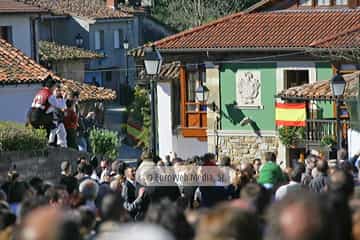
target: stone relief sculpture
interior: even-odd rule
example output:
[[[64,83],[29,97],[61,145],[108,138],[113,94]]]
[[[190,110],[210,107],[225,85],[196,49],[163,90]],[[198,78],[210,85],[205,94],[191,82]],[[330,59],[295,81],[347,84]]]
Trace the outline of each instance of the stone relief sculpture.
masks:
[[[258,71],[238,71],[236,75],[236,93],[237,103],[239,107],[260,107],[261,105],[261,87],[260,72]]]

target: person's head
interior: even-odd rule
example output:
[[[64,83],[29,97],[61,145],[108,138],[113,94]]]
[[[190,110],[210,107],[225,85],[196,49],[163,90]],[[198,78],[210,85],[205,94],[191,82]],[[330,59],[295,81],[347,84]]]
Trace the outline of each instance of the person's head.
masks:
[[[84,174],[89,175],[87,176],[91,176],[92,172],[93,172],[93,168],[91,164],[85,164],[84,170]]]
[[[216,156],[214,154],[210,153],[206,153],[202,158],[203,159],[203,163],[204,165],[212,163],[216,162],[215,161]]]
[[[92,231],[95,226],[96,222],[96,217],[94,212],[90,209],[84,206],[83,206],[79,208],[80,222],[80,232],[83,237],[87,235]]]
[[[252,178],[254,174],[254,170],[252,165],[249,163],[242,163],[240,166],[240,170],[242,175],[246,175],[246,177],[250,179]]]
[[[242,188],[240,194],[240,198],[246,201],[251,203],[256,209],[258,214],[262,215],[270,203],[271,199],[271,192],[261,185],[254,183],[249,183]]]
[[[215,208],[210,210],[201,217],[197,228],[195,240],[217,240],[238,239],[242,239],[261,240],[261,231],[259,221],[255,214],[245,209],[238,208],[226,206],[219,206]]]
[[[290,180],[296,182],[300,183],[301,181],[302,174],[305,172],[305,169],[303,165],[299,165],[296,167],[290,172],[289,176]]]
[[[346,198],[349,199],[354,192],[354,181],[352,175],[341,169],[336,169],[333,173],[329,178],[328,185],[328,190],[339,195],[341,195]]]
[[[44,182],[41,178],[37,177],[32,177],[29,182],[29,184],[32,188],[33,189],[34,189],[36,194],[39,195],[43,195],[44,193]]]
[[[100,164],[100,168],[103,170],[107,168],[109,165],[109,161],[105,159],[104,159],[102,160],[101,160]]]
[[[84,156],[80,156],[77,161],[77,164],[84,163],[84,164],[88,162],[87,158]]]
[[[124,176],[125,175],[125,171],[127,167],[127,164],[125,162],[121,161],[122,162],[118,162],[120,163],[118,164],[116,169],[114,169],[116,173],[120,176]]]
[[[57,97],[61,97],[62,95],[62,89],[60,84],[57,84],[53,92],[53,94]]]
[[[328,164],[326,160],[320,159],[316,162],[316,168],[319,173],[323,174],[327,174],[328,168]]]
[[[36,209],[48,205],[48,200],[46,197],[40,196],[38,196],[36,197],[24,199],[21,203],[21,207],[19,211],[19,218],[20,222],[22,222],[26,216],[32,212]]]
[[[62,174],[66,175],[67,176],[71,175],[71,165],[69,161],[63,161],[61,164],[61,170]]]
[[[129,220],[129,217],[127,212],[123,207],[123,205],[124,201],[119,193],[108,193],[103,199],[101,205],[101,216],[104,221],[125,222]]]
[[[193,239],[194,234],[193,230],[191,226],[187,221],[183,211],[177,207],[176,203],[171,201],[167,199],[163,199],[162,201],[157,204],[150,205],[145,218],[145,222],[146,222],[162,226],[163,228],[167,230],[171,233],[179,240],[187,240]]]
[[[276,162],[276,156],[274,152],[265,152],[264,154],[264,158],[265,162]]]
[[[67,100],[66,101],[66,106],[69,110],[70,109],[74,107],[74,101],[69,99]]]
[[[337,159],[338,161],[343,160],[347,160],[347,153],[346,149],[342,148],[338,150],[337,153]]]
[[[325,240],[330,239],[330,218],[326,207],[319,195],[315,195],[306,191],[299,193],[290,193],[281,200],[270,207],[267,217],[268,223],[268,229],[265,235],[265,240]]]
[[[79,173],[84,174],[85,174],[86,163],[82,162],[81,162],[77,165],[77,169]]]
[[[96,156],[92,156],[90,160],[90,165],[94,168],[92,169],[96,169],[98,166],[98,160]]]
[[[136,170],[133,168],[129,166],[129,167],[126,168],[125,173],[126,178],[131,180],[134,181],[136,177]]]
[[[52,90],[53,90],[56,85],[56,81],[49,75],[49,77],[48,75],[44,82],[44,85],[43,86],[48,88]]]
[[[229,167],[231,164],[231,158],[227,156],[223,156],[220,161],[220,164],[218,165],[223,166]]]
[[[253,167],[256,172],[258,172],[260,168],[262,163],[261,164],[261,159],[257,158],[253,160]]]
[[[70,97],[71,99],[74,103],[75,105],[79,100],[80,93],[77,91],[73,91],[70,93]]]
[[[67,213],[57,208],[49,207],[43,207],[36,209],[27,216],[22,226],[19,239],[22,240],[76,240],[81,239],[78,223],[66,215]]]
[[[99,188],[98,184],[94,181],[90,179],[86,179],[81,182],[79,186],[79,191],[82,197],[86,200],[95,200],[98,194]]]
[[[61,207],[65,207],[69,206],[69,194],[67,191],[66,187],[61,185],[57,185],[52,187],[51,187],[45,192],[45,196],[48,200],[50,206]]]

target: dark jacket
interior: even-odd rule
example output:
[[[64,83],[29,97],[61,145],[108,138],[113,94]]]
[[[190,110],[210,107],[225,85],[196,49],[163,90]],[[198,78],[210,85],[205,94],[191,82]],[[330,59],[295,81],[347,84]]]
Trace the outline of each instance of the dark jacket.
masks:
[[[171,200],[173,202],[177,201],[181,195],[180,196],[180,191],[178,187],[176,186],[152,186],[146,188],[146,195],[148,196],[151,203],[159,203],[162,199],[167,198]]]
[[[310,191],[320,193],[318,192],[323,192],[326,185],[327,185],[328,177],[324,174],[321,175],[316,177],[311,180],[309,184],[309,189]]]
[[[130,216],[136,220],[140,220],[143,216],[145,211],[144,208],[144,199],[143,197],[139,198],[137,197],[138,193],[138,188],[136,187],[131,183],[130,183],[127,179],[123,185],[122,194],[122,196],[124,200],[124,208],[129,212]]]
[[[228,196],[227,191],[224,187],[220,186],[200,186],[199,189],[201,193],[200,207],[203,207],[208,208],[212,207],[218,203],[223,201],[228,200]]]

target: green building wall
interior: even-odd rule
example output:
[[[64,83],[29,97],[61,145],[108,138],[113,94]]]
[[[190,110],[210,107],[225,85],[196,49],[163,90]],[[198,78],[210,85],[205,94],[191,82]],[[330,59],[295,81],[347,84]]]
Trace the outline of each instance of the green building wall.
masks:
[[[316,63],[316,76],[318,81],[323,80],[329,80],[332,78],[333,74],[332,68],[330,63]],[[322,118],[332,118],[334,117],[333,104],[329,102],[318,102],[317,105],[320,110],[321,108],[321,113],[319,117]]]
[[[220,72],[220,91],[221,113],[221,129],[226,130],[274,131],[275,129],[275,99],[274,97],[276,93],[276,62],[272,63],[252,63],[226,64],[222,65]],[[236,74],[238,70],[260,71],[261,83],[261,99],[262,109],[241,109],[237,107],[236,98]],[[316,74],[317,80],[324,80],[332,78],[332,72],[331,65],[327,63],[316,63]],[[333,117],[333,108],[331,103],[322,103],[317,104],[320,109],[320,117],[325,118]],[[241,127],[240,122],[244,117],[248,117],[254,121],[254,124]]]
[[[222,112],[221,117],[221,121],[222,129],[227,130],[275,130],[275,120],[274,97],[276,90],[276,63],[255,63],[251,64],[224,64],[221,69],[220,76],[220,90],[221,108]],[[261,83],[261,102],[264,108],[260,109],[241,109],[237,107],[236,98],[236,86],[235,77],[238,70],[260,71]],[[256,123],[251,126],[240,127],[239,123],[244,117],[249,117]]]

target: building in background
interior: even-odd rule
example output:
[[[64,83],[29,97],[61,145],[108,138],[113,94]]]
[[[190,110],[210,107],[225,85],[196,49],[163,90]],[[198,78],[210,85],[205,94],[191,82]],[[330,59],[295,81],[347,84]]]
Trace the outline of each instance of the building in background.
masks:
[[[60,0],[56,1],[48,0],[44,0],[40,1],[36,0],[19,0],[35,6],[39,6],[50,11],[51,15],[43,16],[40,21],[40,39],[46,41],[55,42],[61,45],[75,46],[95,52],[105,57],[91,60],[86,66],[84,77],[84,82],[100,85],[117,91],[121,103],[126,103],[126,99],[121,99],[121,96],[126,96],[127,88],[135,86],[135,80],[136,66],[132,57],[127,56],[124,47],[124,41],[128,42],[129,48],[133,48],[141,45],[149,41],[153,41],[164,37],[173,33],[168,28],[154,20],[151,16],[148,15],[147,6],[142,6],[142,1],[90,0]]]
[[[44,9],[37,6],[33,6],[12,0],[2,0],[0,3],[0,38],[5,40],[10,43],[23,52],[29,57],[37,60],[38,52],[37,48],[38,34],[38,25],[40,18],[49,12]]]
[[[320,80],[330,80],[336,70],[330,58],[324,58],[309,51],[320,43],[326,43],[329,39],[349,33],[345,37],[352,43],[351,47],[359,47],[360,43],[351,38],[353,29],[360,23],[359,1],[328,1],[318,0],[300,1],[264,0],[244,11],[174,35],[155,42],[154,44],[160,51],[165,62],[170,63],[174,61],[180,62],[178,73],[178,82],[161,82],[158,86],[158,121],[170,123],[166,130],[159,131],[159,142],[161,157],[170,152],[178,152],[182,158],[208,151],[216,153],[220,156],[228,155],[235,161],[250,161],[261,156],[264,151],[277,151],[279,161],[284,163],[297,158],[308,149],[320,147],[320,138],[310,144],[308,139],[294,147],[284,146],[279,140],[279,134],[275,122],[275,106],[277,93],[290,88],[314,83]],[[311,106],[314,118],[312,120],[334,121],[335,114],[332,102],[315,102]],[[196,98],[196,90],[205,85],[209,91],[207,101],[202,101]],[[350,64],[337,66],[353,71],[359,70],[359,65]],[[137,50],[133,53],[141,57]],[[316,128],[325,129],[325,125]]]

